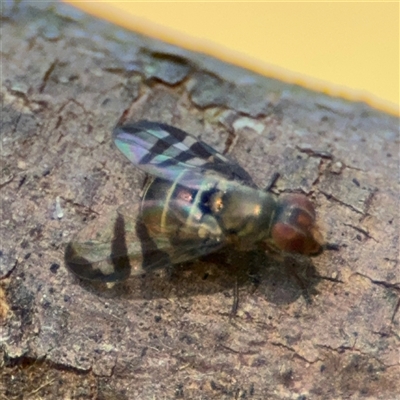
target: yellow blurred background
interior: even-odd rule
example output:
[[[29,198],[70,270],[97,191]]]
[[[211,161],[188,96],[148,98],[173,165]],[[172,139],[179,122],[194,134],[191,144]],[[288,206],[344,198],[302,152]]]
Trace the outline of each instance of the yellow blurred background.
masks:
[[[202,52],[234,64],[239,65],[268,76],[355,101],[364,101],[373,107],[399,116],[399,44],[400,38],[399,27],[400,7],[399,2],[225,2],[186,2],[86,1],[80,2],[66,1],[82,10],[143,34],[169,42],[188,49]]]

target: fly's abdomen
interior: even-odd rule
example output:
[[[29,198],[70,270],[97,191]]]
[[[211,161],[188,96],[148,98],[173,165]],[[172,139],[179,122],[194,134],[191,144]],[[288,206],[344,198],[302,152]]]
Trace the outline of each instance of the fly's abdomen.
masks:
[[[199,180],[187,171],[173,182],[162,179],[156,178],[149,183],[145,190],[141,212],[141,219],[147,230],[150,237],[153,238],[159,248],[166,249],[171,258],[172,263],[180,262],[207,253],[205,247],[212,246],[219,247],[222,242],[222,232],[211,211],[204,207],[203,202],[207,192],[212,185],[203,177]],[[165,241],[169,241],[170,245],[166,245]]]

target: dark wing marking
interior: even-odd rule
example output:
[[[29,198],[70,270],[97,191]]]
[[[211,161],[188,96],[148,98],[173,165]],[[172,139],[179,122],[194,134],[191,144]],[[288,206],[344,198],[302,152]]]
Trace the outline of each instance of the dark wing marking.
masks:
[[[140,203],[138,202],[127,209],[123,214],[117,211],[104,215],[100,215],[94,220],[85,226],[67,246],[65,252],[65,262],[69,269],[78,276],[83,279],[107,282],[114,282],[126,279],[130,274],[135,273],[140,274],[142,267],[141,247],[135,231],[135,219],[137,218],[140,208]],[[131,215],[131,221],[125,216]],[[130,259],[128,254],[133,254]]]
[[[190,170],[202,174],[206,171],[213,171],[227,179],[239,181],[250,186],[254,186],[252,179],[248,173],[236,163],[230,160],[205,143],[180,129],[162,123],[146,121],[141,121],[134,123],[130,123],[116,127],[113,132],[114,141],[119,150],[135,165],[147,173],[173,181],[184,170]]]
[[[185,262],[213,252],[219,249],[224,245],[224,241],[208,240],[193,237],[189,240],[175,240],[171,245],[171,232],[160,231],[156,237],[150,237],[145,226],[138,219],[139,205],[123,205],[116,211],[104,216],[100,216],[82,229],[74,240],[67,245],[65,252],[65,263],[71,271],[82,279],[106,282],[116,282],[124,280],[131,275],[138,275],[174,264]]]

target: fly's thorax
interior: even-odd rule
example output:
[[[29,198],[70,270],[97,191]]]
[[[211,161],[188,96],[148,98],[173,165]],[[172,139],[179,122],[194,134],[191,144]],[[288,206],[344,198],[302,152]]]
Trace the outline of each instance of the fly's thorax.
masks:
[[[209,207],[224,233],[239,250],[246,250],[253,247],[254,244],[269,237],[272,222],[276,206],[276,201],[273,195],[259,190],[244,186],[232,181],[221,181],[212,195],[209,200]]]

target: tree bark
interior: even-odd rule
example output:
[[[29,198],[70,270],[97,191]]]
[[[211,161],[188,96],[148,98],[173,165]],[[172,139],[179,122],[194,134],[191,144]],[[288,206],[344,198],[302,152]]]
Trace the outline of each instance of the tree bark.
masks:
[[[352,103],[258,75],[249,71],[139,35],[92,18],[62,4],[18,2],[2,5],[2,99],[1,136],[2,140],[0,298],[2,364],[0,386],[1,399],[169,399],[174,398],[195,399],[392,399],[400,396],[399,333],[399,119],[358,103]],[[337,250],[328,250],[312,260],[296,257],[279,261],[262,254],[217,254],[170,271],[133,279],[109,289],[79,281],[64,265],[64,245],[86,224],[136,196],[141,191],[143,174],[126,163],[110,144],[112,127],[122,118],[155,120],[171,124],[200,137],[207,143],[236,159],[263,188],[276,171],[281,175],[272,188],[276,193],[302,191],[314,202],[326,241],[337,244]],[[236,317],[230,314],[236,278],[239,284],[239,305]],[[251,278],[253,267],[257,270],[257,286]]]

